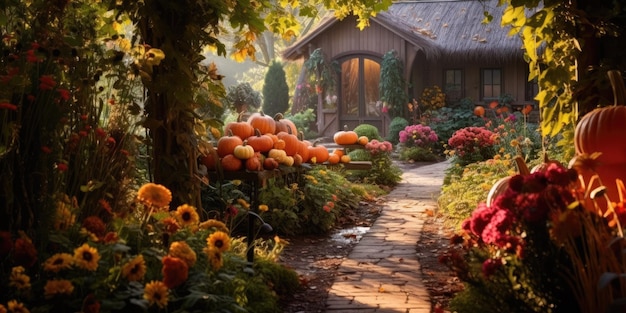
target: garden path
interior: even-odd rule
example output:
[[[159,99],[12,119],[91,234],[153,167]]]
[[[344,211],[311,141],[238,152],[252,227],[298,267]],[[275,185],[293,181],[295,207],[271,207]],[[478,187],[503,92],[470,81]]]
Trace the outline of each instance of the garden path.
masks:
[[[428,292],[424,284],[416,249],[424,223],[424,218],[429,210],[436,211],[436,199],[441,190],[445,169],[451,164],[447,161],[403,171],[402,180],[386,197],[387,201],[380,215],[370,229],[361,239],[341,265],[328,296],[326,304],[326,312],[356,313],[381,312],[392,313],[396,312],[431,313],[431,305]]]

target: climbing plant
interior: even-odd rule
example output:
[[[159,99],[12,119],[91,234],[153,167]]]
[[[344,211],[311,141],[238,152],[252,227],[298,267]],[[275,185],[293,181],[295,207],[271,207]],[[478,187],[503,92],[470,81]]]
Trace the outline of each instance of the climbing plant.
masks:
[[[404,117],[408,101],[408,97],[406,89],[406,82],[404,78],[402,61],[397,57],[396,52],[392,50],[385,53],[381,64],[380,75],[379,90],[381,101],[384,101],[384,106],[388,108],[388,112],[391,117]]]

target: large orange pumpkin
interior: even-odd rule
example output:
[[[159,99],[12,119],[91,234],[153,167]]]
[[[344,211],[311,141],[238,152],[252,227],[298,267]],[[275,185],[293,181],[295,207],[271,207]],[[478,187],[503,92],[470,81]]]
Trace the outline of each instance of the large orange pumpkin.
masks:
[[[277,113],[274,117],[275,122],[276,126],[275,133],[278,133],[282,131],[287,132],[293,134],[298,134],[298,131],[296,126],[294,122],[288,119],[284,118],[283,114],[281,113]]]
[[[341,145],[349,145],[357,143],[359,137],[357,133],[353,131],[351,131],[347,129],[347,125],[344,125],[344,130],[336,132],[333,137],[335,143]]]
[[[574,142],[577,155],[585,154],[590,155],[596,151],[602,154],[596,159],[598,164],[594,170],[598,175],[607,189],[607,194],[612,201],[619,201],[619,194],[616,179],[626,180],[626,105],[626,90],[620,71],[609,71],[608,73],[614,93],[614,105],[609,107],[597,108],[583,116],[575,128]],[[581,173],[588,184],[592,173]],[[592,189],[598,186],[587,186]]]
[[[308,147],[309,151],[309,160],[312,161],[314,160],[314,163],[322,163],[327,161],[329,157],[329,152],[327,148],[316,141],[314,144]]]
[[[243,139],[245,139],[253,135],[254,135],[254,128],[248,123],[246,121],[242,121],[242,113],[240,113],[236,122],[228,122],[224,128],[224,134],[228,134],[232,132],[232,134],[237,136]]]
[[[270,136],[262,134],[261,133],[257,128],[255,131],[255,135],[248,137],[247,142],[248,140],[248,145],[252,146],[254,150],[260,152],[264,153],[267,152],[273,148],[274,142],[273,140]]]
[[[252,127],[259,130],[262,134],[269,133],[275,133],[276,128],[276,124],[274,120],[271,116],[265,115],[261,110],[260,112],[254,113],[250,115],[247,121]]]
[[[480,106],[475,106],[474,111],[473,111],[475,115],[479,117],[483,117],[485,113],[485,111],[484,107]]]
[[[295,155],[298,151],[300,146],[300,142],[295,134],[293,134],[286,132],[281,132],[277,134],[277,137],[285,142],[285,146],[284,149],[287,155],[291,156]]]
[[[223,136],[218,140],[217,145],[217,153],[219,157],[223,157],[229,154],[232,154],[236,146],[241,145],[243,144],[243,140],[239,137],[234,135],[230,134],[225,136]]]

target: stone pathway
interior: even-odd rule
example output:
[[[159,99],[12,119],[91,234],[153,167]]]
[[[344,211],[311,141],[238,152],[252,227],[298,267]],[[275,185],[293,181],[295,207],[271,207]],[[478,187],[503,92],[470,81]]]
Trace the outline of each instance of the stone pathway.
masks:
[[[449,165],[448,161],[420,167],[403,172],[401,183],[386,196],[387,202],[380,215],[369,230],[342,263],[328,296],[326,306],[326,312],[338,312],[345,313],[388,312],[431,313],[431,308],[428,292],[422,282],[422,276],[416,253],[416,248],[424,223],[423,218],[427,209],[436,210],[436,197],[441,190],[445,170]]]

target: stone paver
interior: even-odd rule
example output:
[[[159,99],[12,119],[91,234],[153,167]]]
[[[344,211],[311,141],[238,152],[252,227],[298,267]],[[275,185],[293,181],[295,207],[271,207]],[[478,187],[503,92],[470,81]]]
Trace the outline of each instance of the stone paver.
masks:
[[[423,226],[423,218],[427,209],[436,210],[436,199],[441,190],[445,169],[450,165],[447,161],[405,171],[402,175],[402,180],[397,187],[386,196],[387,202],[380,215],[369,230],[342,263],[328,296],[326,304],[326,312],[357,313],[381,312],[386,313],[431,313],[431,308],[428,292],[423,283],[419,264],[416,253],[416,248]]]

